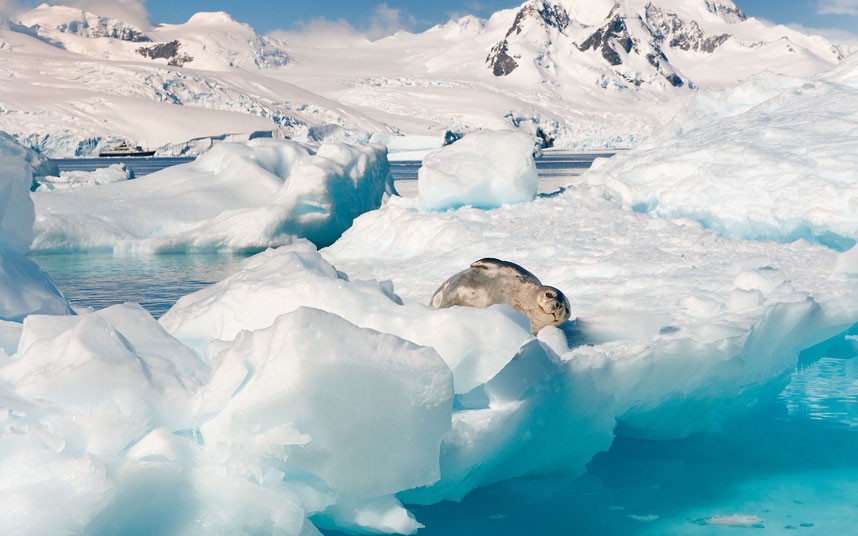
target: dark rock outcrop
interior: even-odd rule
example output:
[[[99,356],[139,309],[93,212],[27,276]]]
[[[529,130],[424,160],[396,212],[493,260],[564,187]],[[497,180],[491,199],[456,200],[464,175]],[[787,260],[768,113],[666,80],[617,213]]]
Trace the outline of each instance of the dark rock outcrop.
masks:
[[[63,32],[90,38],[113,38],[125,41],[136,42],[151,42],[150,38],[137,28],[128,24],[114,20],[88,14],[83,20],[73,21],[61,24],[56,27],[57,31]]]
[[[508,54],[508,41],[505,39],[493,47],[486,59],[486,63],[491,67],[493,75],[498,77],[508,75],[518,67],[518,63]]]
[[[592,34],[582,43],[578,47],[580,51],[599,50],[604,59],[612,66],[622,65],[622,58],[618,50],[622,50],[626,53],[631,52],[634,46],[634,41],[629,33],[625,20],[619,10],[619,6],[615,6],[609,15],[608,22]]]
[[[167,43],[161,43],[146,47],[137,48],[137,53],[150,59],[168,59],[168,65],[180,67],[194,59],[190,56],[179,51],[181,44],[177,39]]]
[[[727,34],[721,34],[713,36],[707,36],[701,29],[696,21],[685,21],[675,14],[666,12],[650,3],[645,6],[645,19],[650,27],[655,38],[661,45],[665,43],[672,48],[678,48],[685,51],[692,50],[699,52],[711,53],[719,46],[731,37]]]

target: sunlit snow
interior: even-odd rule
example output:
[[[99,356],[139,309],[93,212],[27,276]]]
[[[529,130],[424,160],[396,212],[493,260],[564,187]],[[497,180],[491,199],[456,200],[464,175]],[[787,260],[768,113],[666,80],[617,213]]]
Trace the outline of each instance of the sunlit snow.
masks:
[[[243,143],[221,143],[193,162],[160,171],[135,180],[106,184],[96,188],[80,188],[34,193],[33,198],[37,215],[31,249],[38,251],[67,251],[94,250],[150,252],[241,250],[257,250],[288,243],[296,236],[306,237],[321,245],[331,244],[361,212],[377,208],[393,190],[384,146],[325,144],[317,147],[288,140],[258,139]]]

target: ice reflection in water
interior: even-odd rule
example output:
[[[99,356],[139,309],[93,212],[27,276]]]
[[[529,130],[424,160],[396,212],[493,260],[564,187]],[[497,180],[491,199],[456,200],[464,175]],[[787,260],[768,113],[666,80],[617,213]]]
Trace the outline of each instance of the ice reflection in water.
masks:
[[[790,384],[781,396],[790,414],[797,417],[802,416],[812,419],[858,427],[858,360],[851,358],[839,358],[825,357],[802,370],[795,373]]]

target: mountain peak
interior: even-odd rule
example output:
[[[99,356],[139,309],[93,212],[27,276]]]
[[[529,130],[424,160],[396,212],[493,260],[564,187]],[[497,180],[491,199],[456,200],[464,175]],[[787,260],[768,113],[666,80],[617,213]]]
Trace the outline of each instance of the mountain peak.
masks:
[[[512,25],[509,29],[506,35],[507,38],[514,34],[520,34],[523,30],[527,20],[534,20],[548,28],[555,28],[561,32],[565,31],[571,21],[566,11],[562,6],[552,3],[547,0],[527,0],[520,8]]]
[[[151,40],[140,28],[125,22],[67,6],[42,4],[32,10],[21,15],[20,20],[21,24],[34,30],[41,35],[47,33],[56,32],[75,35],[90,38],[101,38],[105,37],[134,42],[146,42]]]
[[[198,25],[218,25],[222,24],[233,25],[239,25],[243,24],[233,18],[229,13],[222,11],[216,11],[212,12],[197,12],[188,19],[187,24]]]
[[[705,4],[708,11],[717,15],[727,22],[734,23],[743,21],[747,19],[746,14],[730,0],[705,0]]]

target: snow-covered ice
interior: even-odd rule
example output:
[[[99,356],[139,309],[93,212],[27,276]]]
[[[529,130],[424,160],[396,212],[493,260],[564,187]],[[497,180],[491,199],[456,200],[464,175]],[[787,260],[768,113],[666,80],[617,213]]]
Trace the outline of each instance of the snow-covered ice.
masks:
[[[771,239],[785,241],[805,238],[846,250],[858,240],[858,93],[856,75],[858,57],[849,58],[833,70],[815,78],[805,79],[766,74],[732,88],[702,93],[689,107],[679,113],[663,135],[654,136],[637,148],[594,167],[599,169],[586,175],[589,184],[603,187],[626,207],[656,216],[690,218],[735,239]]]
[[[220,143],[193,162],[166,169],[135,180],[101,185],[97,188],[82,188],[35,193],[33,197],[36,208],[35,236],[30,249],[38,251],[100,250],[158,252],[213,250],[252,250],[289,243],[296,236],[306,237],[321,245],[331,244],[360,213],[379,207],[384,197],[393,192],[385,148],[377,145],[322,144],[319,148],[293,141],[262,138],[242,143]]]
[[[46,191],[69,188],[86,187],[123,181],[133,178],[133,172],[123,163],[119,163],[91,171],[61,171],[59,176],[45,176],[40,178],[37,191]]]
[[[211,341],[232,341],[244,330],[254,330],[270,326],[278,316],[294,311],[300,307],[310,307],[327,311],[360,326],[396,335],[419,344],[435,348],[453,370],[457,392],[466,392],[490,379],[507,363],[529,337],[529,322],[525,316],[509,307],[499,306],[485,310],[464,308],[435,310],[426,303],[403,303],[394,293],[391,281],[352,280],[332,266],[305,240],[292,245],[263,252],[245,261],[241,271],[212,286],[180,299],[160,320],[167,330],[210,361],[215,357],[206,350]]]
[[[426,156],[418,172],[418,187],[420,203],[425,210],[444,210],[468,205],[480,208],[493,208],[506,204],[520,203],[532,200],[536,194],[539,180],[533,159],[534,139],[524,132],[506,131],[478,131],[465,136],[460,140]]]

